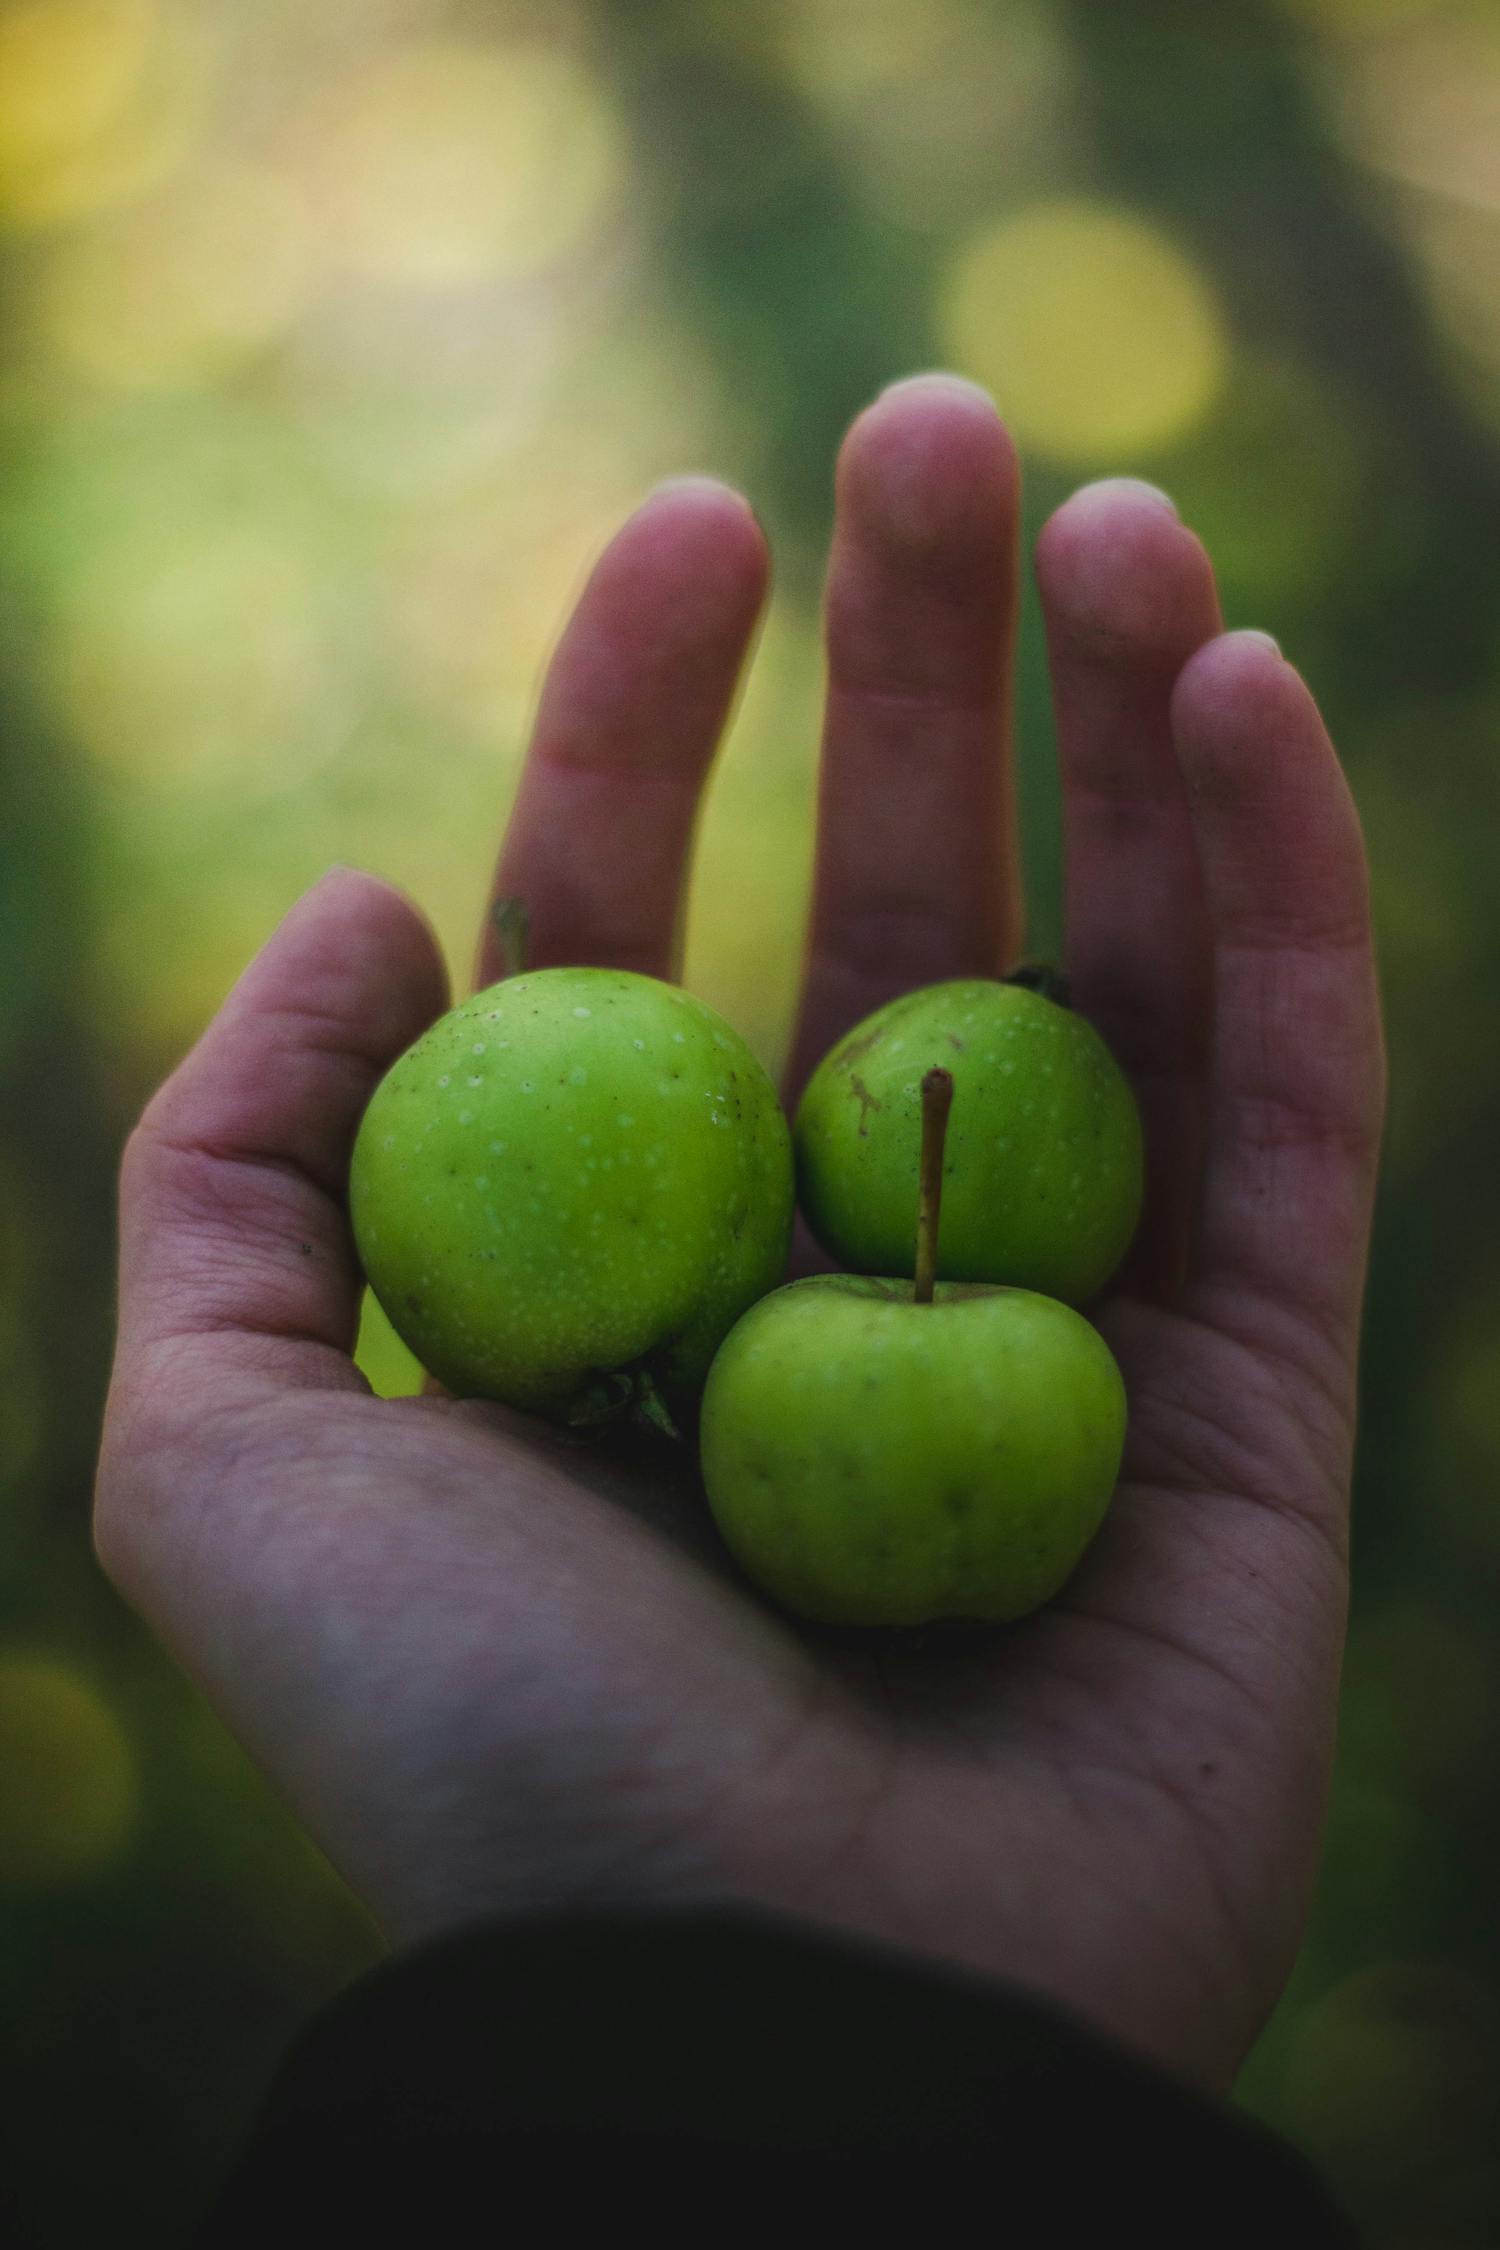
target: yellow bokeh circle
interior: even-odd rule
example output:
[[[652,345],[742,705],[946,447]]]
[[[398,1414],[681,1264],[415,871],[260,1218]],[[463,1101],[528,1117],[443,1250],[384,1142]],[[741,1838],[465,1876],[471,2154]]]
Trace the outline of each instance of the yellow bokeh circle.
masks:
[[[500,47],[432,40],[386,53],[349,81],[307,120],[296,157],[337,252],[357,272],[398,284],[444,287],[539,271],[577,246],[602,221],[621,178],[623,159],[615,122],[599,86],[566,53],[543,46]]]
[[[1227,336],[1214,289],[1189,255],[1152,222],[1101,202],[1070,201],[1031,206],[986,228],[959,245],[943,278],[939,314],[952,364],[993,391],[1020,442],[1066,466],[1114,464],[1182,440],[1205,418],[1221,393],[1230,366]]]
[[[155,0],[35,0],[0,14],[0,183],[28,175],[72,156],[81,146],[112,125],[137,90],[147,59],[158,13]]]
[[[37,0],[0,14],[0,227],[31,230],[70,223],[150,191],[180,166],[201,129],[205,98],[205,44],[196,18],[163,18],[159,0]]]
[[[117,1857],[129,1840],[138,1802],[136,1758],[120,1722],[96,1688],[67,1663],[47,1653],[14,1648],[0,1653],[0,1855],[0,1885],[13,1889],[47,1888],[95,1874]]]
[[[295,195],[269,170],[223,160],[202,166],[166,195],[100,221],[67,239],[44,266],[37,288],[35,317],[40,339],[53,357],[100,384],[127,389],[175,388],[211,382],[279,338],[303,310],[314,282],[315,254],[305,216]]]

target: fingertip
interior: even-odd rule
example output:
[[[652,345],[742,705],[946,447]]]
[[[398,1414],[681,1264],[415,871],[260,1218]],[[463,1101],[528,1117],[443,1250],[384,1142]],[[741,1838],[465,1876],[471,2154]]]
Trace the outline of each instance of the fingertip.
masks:
[[[1244,763],[1244,753],[1251,743],[1274,750],[1291,736],[1300,740],[1310,734],[1327,741],[1316,705],[1302,678],[1270,635],[1251,629],[1219,634],[1197,651],[1184,667],[1174,689],[1172,712],[1174,732],[1190,778],[1207,779],[1212,770],[1226,774]]]
[[[836,469],[838,511],[865,537],[918,559],[977,543],[992,547],[999,529],[1009,541],[1019,493],[1020,471],[1015,444],[990,395],[964,378],[937,371],[905,378],[884,390],[855,420],[843,441]]]
[[[1142,478],[1118,475],[1093,480],[1077,488],[1055,512],[1052,520],[1096,517],[1102,512],[1137,511],[1143,508],[1181,522],[1181,513],[1173,497],[1162,487]]]
[[[1201,639],[1206,605],[1217,616],[1211,561],[1197,536],[1183,524],[1171,497],[1158,488],[1133,478],[1111,478],[1082,487],[1057,509],[1039,534],[1035,556],[1036,575],[1053,633],[1104,656],[1149,645],[1176,646],[1185,629],[1194,646]]]
[[[670,477],[655,486],[617,535],[607,553],[614,561],[624,560],[633,571],[644,563],[654,571],[739,605],[759,606],[769,576],[770,552],[766,534],[747,497],[734,486],[711,475],[695,473]]]
[[[660,480],[651,490],[642,504],[643,509],[668,504],[694,514],[725,515],[748,519],[753,525],[757,520],[747,496],[726,480],[704,472],[678,473]]]
[[[293,982],[332,1017],[358,1017],[364,1022],[372,1050],[398,1052],[450,1004],[448,973],[436,930],[423,908],[399,885],[367,868],[336,862],[295,903],[240,980],[236,996],[252,1005],[273,1003],[280,988]]]
[[[907,408],[914,404],[948,404],[969,410],[988,422],[1000,422],[999,410],[992,393],[979,383],[952,370],[938,368],[913,372],[885,385],[865,412],[869,414],[881,408]]]

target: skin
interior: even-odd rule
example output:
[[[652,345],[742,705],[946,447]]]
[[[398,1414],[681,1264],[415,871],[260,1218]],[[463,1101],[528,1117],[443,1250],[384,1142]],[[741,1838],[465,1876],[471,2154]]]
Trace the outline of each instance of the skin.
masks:
[[[732,1553],[754,1582],[798,1616],[830,1624],[911,1627],[953,1620],[1015,1621],[1051,1598],[1068,1578],[1104,1515],[1119,1469],[1127,1415],[1120,1373],[1096,1330],[1064,1304],[1028,1291],[939,1283],[932,1304],[915,1304],[910,1282],[865,1276],[808,1276],[762,1299],[737,1324],[715,1360],[703,1402],[700,1462],[713,1515]]]
[[[942,1064],[956,1087],[946,1144],[939,1271],[945,1278],[1023,1287],[1078,1305],[1095,1295],[1118,1266],[1138,1223],[1143,1185],[1140,1120],[1130,1088],[1096,1030],[1078,1013],[1019,985],[956,980],[901,997],[867,1018],[822,1061],[802,1097],[795,1132],[799,1204],[820,1244],[839,1264],[872,1274],[910,1272],[916,1247],[912,1190],[921,1144],[921,1078],[927,1069]]]
[[[1223,633],[1208,557],[1157,495],[1119,482],[1078,492],[1046,525],[1035,561],[1050,650],[1065,806],[1068,970],[1076,1000],[1128,1071],[1146,1122],[1148,1200],[1138,1243],[1097,1314],[1132,1399],[1123,1479],[1102,1530],[1061,1599],[989,1646],[946,1660],[836,1647],[792,1629],[723,1575],[685,1461],[613,1461],[491,1404],[373,1398],[351,1359],[361,1285],[343,1202],[357,1121],[380,1074],[448,1004],[438,947],[418,910],[372,875],[335,871],[296,906],[140,1120],[123,1162],[119,1341],[98,1480],[99,1554],[396,1941],[547,1903],[749,1901],[1034,1987],[1199,2086],[1226,2086],[1281,1988],[1302,1932],[1324,1815],[1344,1628],[1356,1351],[1385,1083],[1363,851],[1352,801],[1307,687],[1261,637]],[[889,390],[852,426],[837,466],[815,896],[788,1100],[838,1036],[902,989],[1000,972],[1022,949],[1008,748],[1018,571],[1016,458],[990,402],[965,384],[928,377]],[[765,541],[740,498],[701,479],[650,498],[601,559],[553,660],[497,883],[530,903],[535,964],[582,961],[670,974],[697,801],[765,593]]]
[[[455,1393],[484,1396],[567,1422],[601,1393],[628,1398],[626,1383],[648,1378],[678,1412],[692,1408],[718,1344],[741,1313],[785,1272],[793,1205],[789,1133],[772,1084],[743,1041],[713,1011],[672,985],[618,970],[556,968],[494,984],[442,1018],[396,1063],[375,1092],[354,1143],[349,1214],[365,1273],[414,1354]]]

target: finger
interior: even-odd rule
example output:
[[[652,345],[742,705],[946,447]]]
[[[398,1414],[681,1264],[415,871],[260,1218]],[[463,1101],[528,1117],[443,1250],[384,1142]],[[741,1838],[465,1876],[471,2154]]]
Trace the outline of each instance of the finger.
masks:
[[[529,919],[529,963],[613,965],[665,977],[678,971],[684,880],[698,802],[765,596],[769,560],[763,535],[743,498],[713,480],[692,477],[663,487],[627,522],[598,563],[549,667],[530,751],[499,863],[495,893],[523,900]],[[503,973],[498,944],[487,925],[477,972],[482,985]]]
[[[157,1398],[192,1378],[188,1406],[249,1387],[364,1387],[351,1355],[362,1284],[345,1214],[345,1189],[352,1141],[367,1101],[382,1073],[447,1005],[445,971],[429,926],[403,895],[367,873],[334,870],[297,904],[245,973],[199,1043],[152,1100],[131,1138],[122,1171],[119,1343],[111,1410],[117,1417],[148,1392]]]
[[[924,375],[888,389],[855,423],[841,450],[826,613],[828,688],[822,749],[818,837],[807,972],[789,1079],[792,1096],[837,1037],[852,1023],[900,991],[948,977],[998,974],[1018,940],[1020,918],[1008,736],[1017,580],[1018,473],[1012,443],[986,394],[953,377]]]
[[[1187,794],[1173,746],[1170,698],[1186,659],[1222,629],[1209,557],[1162,493],[1132,480],[1109,480],[1081,490],[1054,515],[1038,541],[1036,568],[1047,632],[1065,810],[1066,958],[1076,1006],[1097,1026],[1131,1080],[1143,1114],[1147,1170],[1146,1211],[1124,1279],[1146,1293],[1167,1293],[1181,1282],[1202,1154],[1211,991],[1209,934]]]
[[[1347,1360],[1358,1321],[1384,1097],[1384,1061],[1365,859],[1357,812],[1314,702],[1300,678],[1263,635],[1233,633],[1210,644],[1187,666],[1174,697],[1174,726],[1190,802],[1213,937],[1215,994],[1207,1160],[1189,1283],[1196,1310],[1218,1326],[1252,1332],[1291,1351],[1322,1341]]]

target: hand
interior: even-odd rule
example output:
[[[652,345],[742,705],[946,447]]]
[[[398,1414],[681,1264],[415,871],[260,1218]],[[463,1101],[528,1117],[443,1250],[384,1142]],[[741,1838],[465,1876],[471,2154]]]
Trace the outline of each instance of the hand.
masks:
[[[1038,547],[1067,807],[1067,964],[1077,1000],[1133,1075],[1146,1119],[1151,1189],[1138,1254],[1097,1315],[1125,1370],[1132,1410],[1125,1478],[1096,1547],[1051,1608],[958,1654],[912,1653],[798,1632],[741,1589],[719,1555],[687,1462],[654,1445],[619,1459],[483,1402],[374,1399],[350,1358],[361,1287],[343,1204],[352,1135],[377,1077],[448,1002],[436,943],[412,904],[370,875],[337,871],[297,905],[136,1128],[123,1165],[120,1339],[98,1484],[100,1554],[395,1940],[538,1905],[748,1901],[864,1932],[1042,1990],[1199,2084],[1226,2085],[1281,1987],[1299,1939],[1318,1849],[1342,1642],[1357,1332],[1384,1084],[1359,825],[1333,753],[1301,679],[1258,635],[1222,635],[1209,561],[1166,503],[1138,485],[1087,488],[1054,516]],[[792,1082],[861,1014],[904,987],[1006,967],[1021,934],[1006,746],[1017,574],[1015,458],[992,408],[966,385],[931,377],[895,387],[857,421],[842,451],[828,602],[829,679],[814,915]],[[764,593],[764,541],[741,500],[696,479],[650,498],[601,559],[552,664],[498,882],[530,903],[535,963],[600,962],[670,975],[695,806]]]

